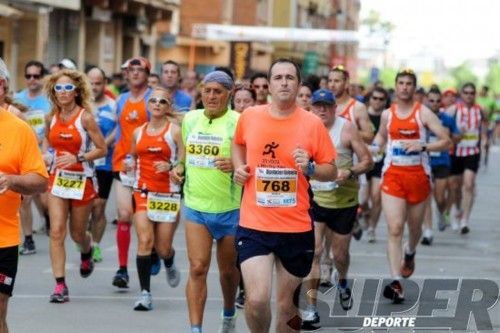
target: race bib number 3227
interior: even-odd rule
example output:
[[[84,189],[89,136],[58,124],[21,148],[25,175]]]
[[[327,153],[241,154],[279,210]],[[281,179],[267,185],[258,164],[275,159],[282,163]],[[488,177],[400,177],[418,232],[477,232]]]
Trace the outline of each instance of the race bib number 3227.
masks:
[[[70,199],[81,200],[83,197],[85,189],[86,176],[85,176],[84,172],[80,172],[61,170],[57,170],[52,187],[51,193],[56,196],[66,199]]]

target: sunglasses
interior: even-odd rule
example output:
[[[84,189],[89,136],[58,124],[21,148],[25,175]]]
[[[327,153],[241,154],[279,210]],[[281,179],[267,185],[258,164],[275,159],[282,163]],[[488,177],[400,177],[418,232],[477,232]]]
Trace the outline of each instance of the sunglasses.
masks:
[[[338,71],[347,72],[347,71],[344,65],[337,65],[333,67],[332,70],[333,71]]]
[[[264,89],[268,89],[268,85],[266,84],[262,84],[264,85],[254,85],[252,86],[256,89],[260,89],[260,88]]]
[[[379,97],[373,96],[370,98],[376,101],[383,101],[386,99],[383,97]]]
[[[37,80],[41,78],[41,75],[39,74],[25,74],[25,76],[24,76],[26,80],[28,80],[32,78]]]
[[[476,93],[475,91],[469,90],[466,90],[462,91],[463,94],[468,95],[475,95]]]
[[[131,73],[135,73],[135,72],[139,73],[143,73],[146,72],[146,69],[142,67],[129,67],[128,70]]]
[[[54,87],[54,91],[57,92],[71,92],[75,90],[76,88],[76,86],[72,84],[56,84]]]
[[[158,103],[162,105],[170,105],[169,101],[167,99],[161,98],[157,98],[153,97],[149,99],[148,102],[154,104],[158,104]]]
[[[428,102],[431,103],[441,103],[441,99],[434,100],[432,99],[428,99]]]

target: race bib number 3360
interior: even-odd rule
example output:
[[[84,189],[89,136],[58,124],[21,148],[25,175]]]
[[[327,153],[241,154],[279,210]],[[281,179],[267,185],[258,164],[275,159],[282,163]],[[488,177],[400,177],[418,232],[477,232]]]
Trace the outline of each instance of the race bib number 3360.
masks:
[[[256,198],[258,206],[269,207],[293,207],[297,205],[297,170],[284,168],[256,168],[255,178],[256,180]]]
[[[56,196],[66,199],[70,199],[81,200],[83,197],[85,189],[86,176],[85,176],[84,172],[80,172],[61,170],[57,170],[52,187],[51,193]]]
[[[190,166],[206,168],[215,168],[215,161],[216,157],[221,156],[221,152],[223,141],[223,137],[211,134],[206,134],[196,133],[190,135],[186,144],[187,162]]]

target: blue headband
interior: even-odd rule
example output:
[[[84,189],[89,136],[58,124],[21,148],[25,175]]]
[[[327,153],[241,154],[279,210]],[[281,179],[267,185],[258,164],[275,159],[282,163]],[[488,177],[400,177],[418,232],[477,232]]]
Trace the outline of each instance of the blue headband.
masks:
[[[215,82],[220,84],[226,88],[228,90],[232,90],[233,86],[233,81],[230,76],[226,73],[222,71],[213,71],[205,76],[204,80],[204,84],[212,82]]]

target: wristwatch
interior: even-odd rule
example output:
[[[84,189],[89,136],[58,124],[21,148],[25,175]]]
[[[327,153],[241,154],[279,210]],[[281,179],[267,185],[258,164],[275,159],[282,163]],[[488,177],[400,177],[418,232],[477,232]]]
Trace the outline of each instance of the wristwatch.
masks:
[[[84,156],[84,153],[79,153],[77,156],[77,162],[85,162],[86,160]]]
[[[350,173],[349,179],[356,179],[357,177],[357,176],[352,169],[348,169],[348,170]]]
[[[425,152],[427,150],[427,146],[426,145],[422,145],[421,150],[423,152]]]
[[[306,175],[308,177],[312,177],[315,171],[315,162],[311,161],[309,161],[307,166],[307,170]]]

